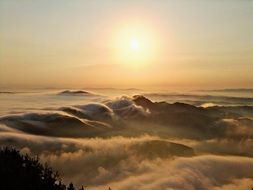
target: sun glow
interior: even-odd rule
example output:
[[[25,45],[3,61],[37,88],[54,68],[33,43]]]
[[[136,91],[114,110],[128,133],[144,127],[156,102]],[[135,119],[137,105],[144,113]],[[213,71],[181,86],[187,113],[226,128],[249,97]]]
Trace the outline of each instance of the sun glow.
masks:
[[[131,66],[138,67],[152,63],[156,57],[156,50],[157,50],[154,36],[151,29],[145,26],[137,25],[129,25],[124,27],[120,27],[116,33],[113,37],[115,41],[114,51],[114,57],[117,63],[125,65],[129,65]]]

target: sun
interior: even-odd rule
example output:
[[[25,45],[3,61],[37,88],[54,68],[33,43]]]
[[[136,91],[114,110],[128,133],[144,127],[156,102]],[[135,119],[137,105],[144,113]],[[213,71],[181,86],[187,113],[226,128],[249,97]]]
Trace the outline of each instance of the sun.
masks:
[[[136,39],[132,39],[130,45],[131,49],[134,51],[138,51],[140,48],[140,44],[138,40]]]

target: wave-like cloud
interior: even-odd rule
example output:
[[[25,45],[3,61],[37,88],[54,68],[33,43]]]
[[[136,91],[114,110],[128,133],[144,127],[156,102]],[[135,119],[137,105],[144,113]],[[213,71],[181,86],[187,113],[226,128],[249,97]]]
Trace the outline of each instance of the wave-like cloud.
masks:
[[[244,109],[237,107],[226,109],[224,107],[210,108],[203,108],[181,103],[169,104],[165,102],[153,102],[141,96],[136,96],[133,98],[125,97],[109,100],[103,103],[90,103],[82,105],[77,105],[64,107],[53,110],[48,110],[19,114],[12,114],[0,117],[0,122],[12,128],[28,133],[40,135],[64,137],[89,137],[105,135],[107,136],[111,134],[124,135],[146,133],[153,135],[181,138],[198,139],[206,140],[227,138],[238,139],[253,138],[253,120],[249,117],[244,117],[244,115],[251,114],[251,108]]]
[[[116,114],[122,118],[142,118],[148,115],[149,113],[149,111],[145,109],[141,106],[136,105],[134,101],[131,98],[127,97],[122,97],[120,98],[106,102],[106,105],[112,109]]]
[[[27,133],[41,135],[49,136],[72,137],[87,137],[92,136],[101,132],[109,129],[109,125],[99,122],[95,122],[83,120],[60,112],[41,112],[39,113],[32,113],[12,115],[5,116],[0,118],[0,122],[1,122],[10,127]]]

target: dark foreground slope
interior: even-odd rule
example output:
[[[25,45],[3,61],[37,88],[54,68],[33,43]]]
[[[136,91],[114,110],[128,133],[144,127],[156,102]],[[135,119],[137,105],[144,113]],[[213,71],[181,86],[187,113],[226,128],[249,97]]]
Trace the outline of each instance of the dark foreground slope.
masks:
[[[0,177],[1,181],[0,185],[0,189],[5,190],[66,190],[66,185],[62,184],[58,173],[53,171],[53,169],[47,165],[43,166],[39,161],[37,157],[33,158],[27,155],[21,155],[18,150],[8,148],[4,148],[0,150]],[[69,190],[73,189],[73,184],[71,183],[67,189]]]

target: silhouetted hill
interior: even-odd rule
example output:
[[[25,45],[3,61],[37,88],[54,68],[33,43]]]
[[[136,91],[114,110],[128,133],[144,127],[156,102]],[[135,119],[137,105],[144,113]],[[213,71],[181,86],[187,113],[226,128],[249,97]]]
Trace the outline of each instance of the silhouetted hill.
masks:
[[[154,112],[164,112],[162,111],[171,112],[196,112],[204,110],[202,108],[198,108],[192,105],[178,102],[171,104],[170,104],[166,102],[153,102],[146,98],[146,97],[139,95],[135,95],[133,98],[133,100],[136,104],[141,106]]]
[[[223,118],[230,118],[237,119],[241,117],[240,113],[245,112],[249,113],[252,108],[247,107],[232,107],[234,108],[226,107],[212,107],[208,108],[198,107],[188,104],[175,102],[177,103],[157,102],[153,102],[141,95],[137,95],[132,98],[136,105],[141,106],[146,109],[150,110],[150,115],[142,121],[160,124],[166,126],[175,130],[180,134],[189,138],[212,138],[214,137],[219,138],[224,136],[228,128],[228,124],[223,122]],[[185,131],[191,131],[191,133],[185,133]]]
[[[80,90],[66,90],[61,92],[60,91],[59,95],[90,95],[92,94],[86,91]]]

